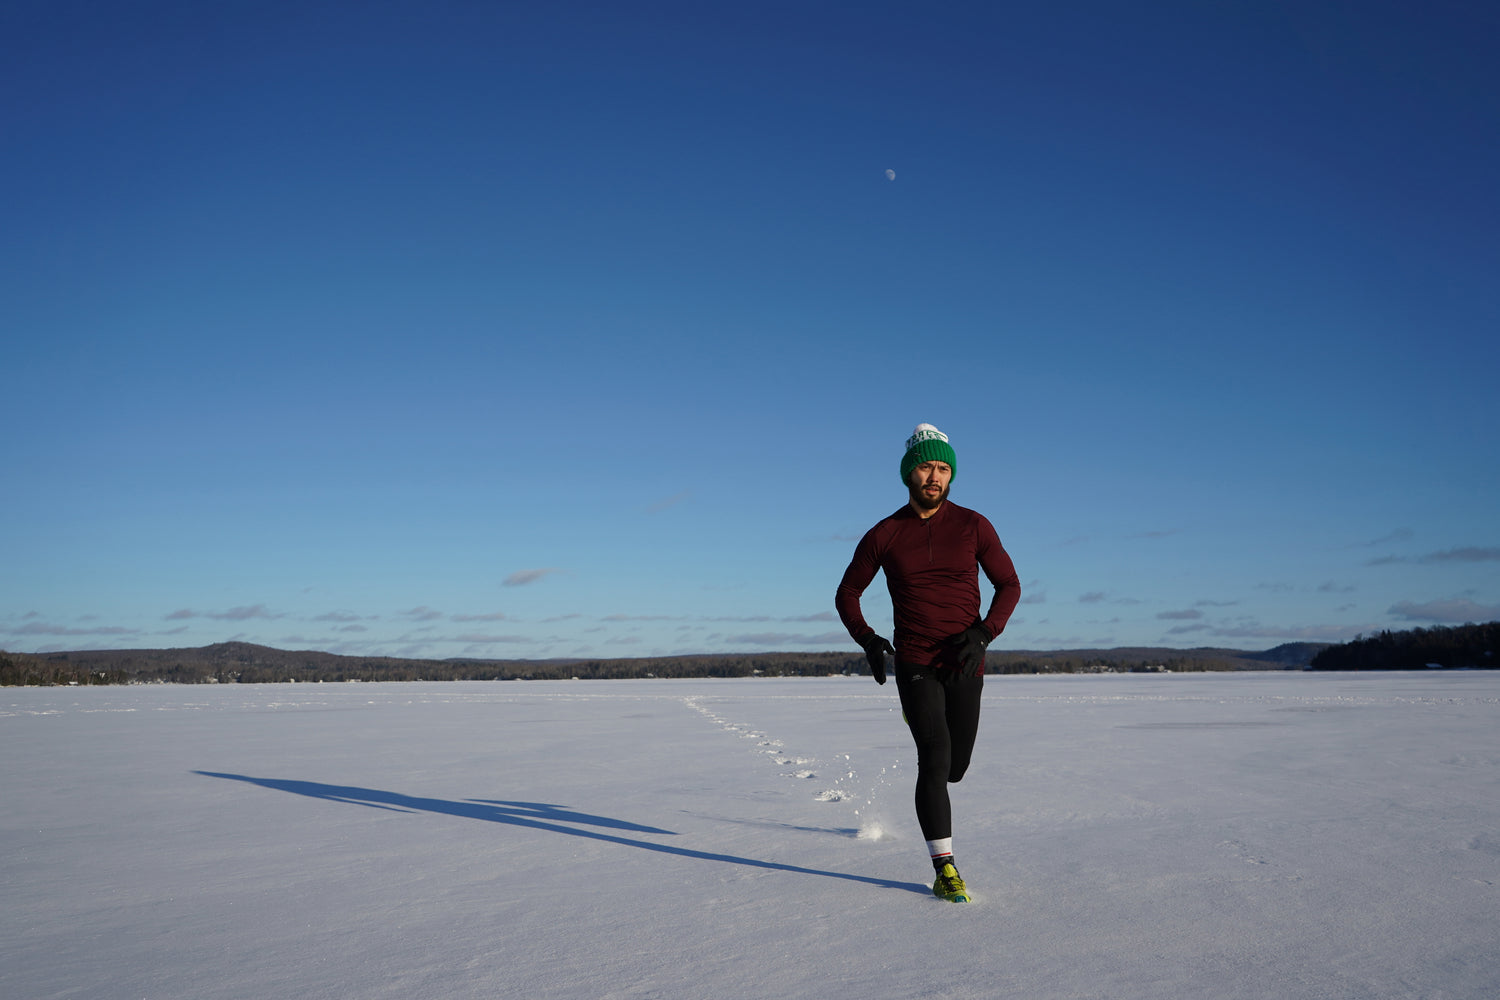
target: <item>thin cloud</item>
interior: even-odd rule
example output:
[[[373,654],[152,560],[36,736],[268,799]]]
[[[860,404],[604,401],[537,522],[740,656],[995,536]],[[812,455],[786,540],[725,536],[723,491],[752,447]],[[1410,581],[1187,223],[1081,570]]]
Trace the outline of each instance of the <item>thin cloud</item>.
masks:
[[[222,612],[212,613],[205,613],[204,617],[217,620],[241,621],[255,619],[276,619],[284,616],[270,612],[263,603],[257,605],[234,607]]]
[[[362,620],[363,617],[350,612],[336,611],[314,617],[310,620],[316,622],[356,622]]]
[[[823,611],[809,614],[778,617],[766,615],[732,616],[710,616],[691,620],[713,623],[756,623],[769,622],[800,623],[816,623],[837,621],[835,614],[829,611]]]
[[[1474,547],[1470,546],[1452,549],[1423,556],[1420,561],[1427,564],[1453,562],[1479,562],[1500,561],[1500,547]]]
[[[1373,626],[1326,625],[1279,627],[1255,625],[1217,627],[1210,630],[1211,635],[1224,638],[1316,642],[1342,642],[1363,631],[1371,630]]]
[[[691,497],[691,490],[685,490],[669,497],[656,501],[647,507],[647,513],[655,513],[663,511],[683,503]]]
[[[501,612],[494,612],[489,614],[473,615],[455,615],[451,616],[451,620],[455,622],[474,622],[497,621],[504,620],[507,616]]]
[[[535,583],[550,575],[565,572],[559,568],[546,567],[521,570],[512,573],[501,582],[505,586],[523,586]]]
[[[400,612],[400,616],[415,621],[429,621],[438,620],[444,617],[443,613],[427,606],[419,606],[404,612]]]
[[[729,643],[738,644],[761,645],[779,645],[798,640],[802,637],[790,633],[778,632],[762,632],[760,633],[748,633],[726,636],[725,641]]]
[[[1203,612],[1195,609],[1183,609],[1185,610],[1165,611],[1161,612],[1156,615],[1157,620],[1177,620],[1188,621],[1203,619]]]
[[[1079,595],[1078,603],[1089,604],[1108,603],[1121,606],[1133,606],[1141,603],[1139,599],[1126,597],[1111,597],[1108,593],[1100,591],[1093,591]]]
[[[209,611],[202,612],[186,608],[180,609],[165,616],[165,620],[182,620],[198,618],[227,621],[240,621],[256,619],[278,619],[285,615],[271,612],[263,603],[249,606],[240,606],[217,612]]]
[[[1401,564],[1434,565],[1453,563],[1472,563],[1500,561],[1500,547],[1465,546],[1418,556],[1384,556],[1369,560],[1365,565],[1374,566]]]
[[[2,630],[8,635],[98,636],[137,635],[140,630],[122,627],[102,626],[82,628],[32,621],[19,627]]]
[[[1500,605],[1482,605],[1468,599],[1454,599],[1417,603],[1409,601],[1398,602],[1388,610],[1388,614],[1410,621],[1424,621],[1446,623],[1482,622],[1500,619]]]
[[[1364,543],[1362,547],[1372,548],[1394,543],[1408,541],[1414,536],[1414,532],[1409,528],[1397,528],[1382,536]]]
[[[824,644],[853,643],[845,632],[830,632],[812,636],[781,632],[762,632],[724,636],[724,643],[766,646],[771,645],[802,644]]]

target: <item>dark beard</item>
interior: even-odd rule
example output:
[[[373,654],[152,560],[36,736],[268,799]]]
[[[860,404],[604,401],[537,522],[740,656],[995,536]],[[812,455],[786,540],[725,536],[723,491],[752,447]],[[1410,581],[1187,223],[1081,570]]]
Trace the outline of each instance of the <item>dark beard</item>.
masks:
[[[929,500],[924,492],[918,487],[909,487],[909,493],[912,503],[919,509],[926,511],[936,510],[948,497],[951,487],[950,483],[936,499]]]

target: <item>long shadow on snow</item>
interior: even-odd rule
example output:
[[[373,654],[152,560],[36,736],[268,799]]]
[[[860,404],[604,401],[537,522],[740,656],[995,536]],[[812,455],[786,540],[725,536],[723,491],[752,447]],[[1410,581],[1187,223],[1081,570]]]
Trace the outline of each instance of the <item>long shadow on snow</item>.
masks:
[[[931,891],[925,885],[766,861],[666,845],[560,824],[569,823],[647,834],[677,835],[672,831],[579,812],[552,804],[488,800],[454,801],[410,796],[386,791],[293,780],[260,778],[216,772],[192,771],[199,775],[248,783],[271,789],[315,798],[401,812],[428,812],[547,831],[628,846],[665,854],[784,872],[815,875],[864,883],[884,888],[909,890],[926,895]]]

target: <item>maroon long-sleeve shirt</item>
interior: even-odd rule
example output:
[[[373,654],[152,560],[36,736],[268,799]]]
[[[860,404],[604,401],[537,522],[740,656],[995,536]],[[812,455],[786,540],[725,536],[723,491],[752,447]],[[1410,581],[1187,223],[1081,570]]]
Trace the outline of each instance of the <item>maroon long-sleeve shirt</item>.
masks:
[[[996,590],[982,623],[994,638],[1003,630],[1020,598],[1021,588],[1013,564],[988,519],[976,512],[946,500],[933,515],[923,520],[908,504],[880,521],[862,537],[836,591],[835,606],[851,637],[860,642],[874,632],[862,615],[859,599],[878,571],[884,570],[893,607],[895,629],[893,639],[898,660],[918,665],[956,666],[955,651],[944,642],[981,621],[978,570],[982,570]]]

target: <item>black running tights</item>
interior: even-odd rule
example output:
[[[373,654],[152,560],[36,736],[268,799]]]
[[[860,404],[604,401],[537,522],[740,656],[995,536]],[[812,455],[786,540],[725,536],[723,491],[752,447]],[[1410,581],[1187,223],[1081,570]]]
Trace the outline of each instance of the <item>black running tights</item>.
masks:
[[[964,679],[956,670],[912,665],[897,661],[895,672],[898,691],[905,719],[915,740],[918,757],[918,774],[915,795],[916,812],[924,839],[934,840],[952,837],[951,808],[947,785],[961,780],[970,763],[978,727],[983,675]]]

